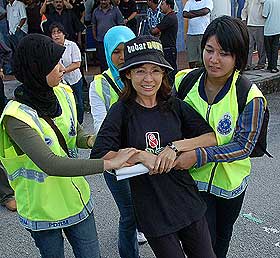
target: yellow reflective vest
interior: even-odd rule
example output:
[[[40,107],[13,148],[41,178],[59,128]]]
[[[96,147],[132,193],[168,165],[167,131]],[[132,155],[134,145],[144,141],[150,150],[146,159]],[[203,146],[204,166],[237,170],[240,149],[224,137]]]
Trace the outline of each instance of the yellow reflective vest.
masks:
[[[95,86],[95,90],[96,92],[100,97],[104,103],[106,108],[107,113],[109,109],[115,102],[117,102],[119,97],[115,90],[113,88],[103,75],[104,74],[99,74],[94,77]],[[111,69],[109,69],[104,72],[105,73],[114,81],[114,79],[110,70]],[[104,84],[104,79],[107,82],[105,83]]]
[[[248,183],[251,167],[250,157],[240,160],[236,160],[232,162],[210,162],[201,167],[190,169],[190,173],[196,182],[199,190],[202,191],[207,191],[217,196],[229,199],[240,195],[246,188]],[[238,102],[236,92],[236,82],[240,73],[236,71],[233,76],[233,79],[229,90],[219,102],[211,105],[201,98],[199,94],[199,83],[201,76],[194,85],[185,98],[184,101],[191,105],[208,123],[214,131],[217,139],[218,145],[223,145],[229,143],[233,137],[235,126],[237,122],[239,114],[238,109]],[[246,104],[250,102],[253,98],[261,97],[267,102],[259,89],[254,84],[249,91]],[[177,92],[184,76],[190,72],[190,68],[177,73],[175,80],[175,85]]]
[[[5,108],[0,119],[0,159],[7,172],[8,178],[11,185],[15,192],[15,196],[17,203],[17,209],[21,223],[24,227],[35,231],[67,227],[78,223],[88,217],[89,213],[93,210],[93,203],[91,198],[90,189],[88,184],[84,177],[63,177],[49,176],[36,165],[26,154],[18,155],[13,142],[7,133],[2,119],[6,116],[11,116],[26,123],[37,132],[42,139],[49,147],[54,154],[63,157],[67,155],[60,145],[57,137],[54,131],[46,121],[38,116],[36,111],[28,106],[16,101],[10,101]],[[62,114],[58,117],[54,118],[54,122],[64,136],[70,157],[77,157],[76,137],[77,135],[77,116],[74,97],[71,88],[66,85],[61,84],[53,89],[62,109]]]

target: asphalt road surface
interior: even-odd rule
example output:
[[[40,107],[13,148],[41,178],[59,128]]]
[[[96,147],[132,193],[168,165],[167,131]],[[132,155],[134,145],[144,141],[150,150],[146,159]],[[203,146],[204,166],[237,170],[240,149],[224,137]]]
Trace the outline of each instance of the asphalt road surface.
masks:
[[[280,119],[279,111],[280,107],[280,93],[275,93],[267,96],[271,114],[269,128],[268,149],[275,158],[271,159],[266,157],[252,159],[253,163],[251,177],[251,181],[247,190],[245,201],[241,213],[235,226],[234,232],[229,251],[228,258],[280,258],[280,193],[279,188],[280,184],[279,173],[280,163],[279,159]],[[119,257],[117,247],[117,236],[118,212],[106,185],[102,175],[97,175],[88,177],[95,200],[95,206],[94,211],[100,243],[102,257],[111,258],[115,258]],[[28,232],[19,224],[16,213],[9,212],[4,208],[0,206],[0,258],[28,258],[39,257],[39,253],[32,240]],[[142,258],[153,258],[154,256],[147,243],[140,247],[140,253]],[[85,129],[90,132],[92,127],[91,114],[85,113]],[[65,240],[65,257],[70,258],[74,257],[69,243]],[[88,157],[89,153],[84,151],[80,153],[81,157]]]

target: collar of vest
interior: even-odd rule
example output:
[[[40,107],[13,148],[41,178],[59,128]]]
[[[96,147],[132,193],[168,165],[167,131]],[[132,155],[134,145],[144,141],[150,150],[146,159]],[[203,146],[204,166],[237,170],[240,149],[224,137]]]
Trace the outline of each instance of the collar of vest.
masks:
[[[215,104],[219,102],[229,91],[231,87],[233,80],[234,77],[238,77],[239,73],[238,71],[235,71],[228,79],[225,84],[215,98],[213,104]],[[205,86],[206,73],[203,73],[199,82],[199,92],[200,96],[204,101],[208,102],[207,95],[206,97],[205,89],[204,84]]]

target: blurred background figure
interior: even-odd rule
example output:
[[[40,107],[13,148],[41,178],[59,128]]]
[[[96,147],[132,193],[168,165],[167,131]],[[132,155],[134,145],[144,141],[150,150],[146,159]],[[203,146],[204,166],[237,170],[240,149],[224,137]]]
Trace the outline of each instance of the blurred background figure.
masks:
[[[37,0],[25,0],[27,17],[28,31],[29,35],[31,33],[42,33],[42,30],[40,25],[41,23],[41,16],[40,12],[41,6],[41,2]]]
[[[107,31],[111,28],[118,25],[123,25],[124,23],[123,17],[118,7],[112,5],[110,1],[111,0],[100,0],[100,5],[93,11],[92,18],[92,29],[93,37],[97,42],[96,41],[97,56],[99,60],[101,72],[105,71],[108,68],[105,55],[104,44],[104,36]]]
[[[242,20],[247,24],[249,35],[249,51],[247,65],[245,70],[250,70],[252,69],[257,70],[265,68],[266,56],[265,52],[264,39],[264,24],[265,20],[262,15],[263,9],[263,0],[246,0],[241,15]],[[259,59],[257,65],[253,67],[252,64],[252,60],[253,52],[256,45]]]
[[[276,0],[265,0],[264,2],[263,15],[264,19],[265,17],[264,34],[264,40],[266,53],[268,61],[268,64],[267,69],[272,73],[276,73],[280,71],[277,67],[278,53],[279,46],[280,30],[280,1]]]
[[[201,54],[201,50],[200,46],[204,32],[209,24],[210,22],[210,14],[213,9],[213,4],[212,0],[203,0],[199,1],[193,0],[188,0],[184,7],[183,13],[183,17],[188,18],[187,43],[186,41],[187,47],[187,58],[190,68],[198,67],[202,65]]]
[[[168,78],[171,85],[173,85],[177,71],[177,50],[176,46],[178,27],[178,20],[175,12],[174,11],[174,0],[162,0],[160,7],[161,11],[164,15],[162,19],[156,26],[154,29],[151,29],[151,34],[155,36],[160,35],[159,37],[163,47],[164,57],[167,60],[174,70],[168,73]]]
[[[138,33],[138,35],[151,35],[151,30],[155,28],[158,23],[160,22],[164,15],[161,12],[159,2],[158,0],[147,0],[148,10],[147,8],[146,18],[140,22]]]
[[[78,121],[81,125],[83,122],[84,107],[83,102],[83,82],[82,75],[80,71],[81,61],[81,53],[76,43],[72,41],[66,39],[66,33],[64,27],[59,23],[53,23],[50,27],[51,36],[54,41],[60,45],[64,46],[66,48],[59,62],[65,67],[65,72],[63,76],[63,81],[71,87],[74,93],[75,98],[77,107],[77,111]]]
[[[137,34],[137,22],[135,16],[136,18],[137,13],[136,4],[135,0],[120,0],[119,5],[118,5],[121,12],[124,18],[124,24],[131,29],[134,33],[135,34]]]
[[[12,211],[16,211],[16,202],[14,196],[14,192],[13,190],[9,184],[6,173],[0,162],[0,203],[1,205],[6,207],[8,210]],[[3,85],[4,74],[3,67],[4,63],[8,63],[11,57],[11,51],[4,43],[0,41],[0,117],[2,113],[6,103],[6,98],[4,92],[4,83]]]

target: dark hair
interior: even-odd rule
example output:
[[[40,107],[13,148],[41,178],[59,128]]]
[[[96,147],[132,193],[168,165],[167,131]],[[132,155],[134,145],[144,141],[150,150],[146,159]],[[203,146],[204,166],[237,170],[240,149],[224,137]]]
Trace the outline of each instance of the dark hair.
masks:
[[[165,1],[167,5],[169,5],[172,10],[173,10],[175,5],[174,0],[162,0]]]
[[[148,0],[155,4],[158,4],[160,2],[157,0]]]
[[[132,84],[131,80],[126,77],[126,73],[130,72],[131,70],[142,66],[144,64],[139,64],[141,65],[136,65],[125,70],[120,72],[120,76],[125,86],[121,94],[120,99],[124,101],[125,102],[131,102],[135,100],[137,95],[137,94]],[[166,71],[167,70],[163,69],[164,72],[162,82],[160,87],[157,93],[157,100],[159,105],[163,104],[162,103],[167,101],[171,95],[171,88]]]
[[[203,53],[207,40],[212,36],[216,36],[218,42],[224,51],[230,52],[233,57],[234,54],[236,61],[235,68],[242,72],[245,68],[247,63],[249,48],[249,36],[247,28],[245,24],[239,19],[224,15],[215,19],[209,24],[204,33],[201,44],[201,49]]]
[[[66,37],[67,35],[66,31],[64,27],[61,23],[57,22],[53,22],[50,26],[49,29],[51,35],[53,30],[53,29],[57,28],[58,30],[62,32]]]

